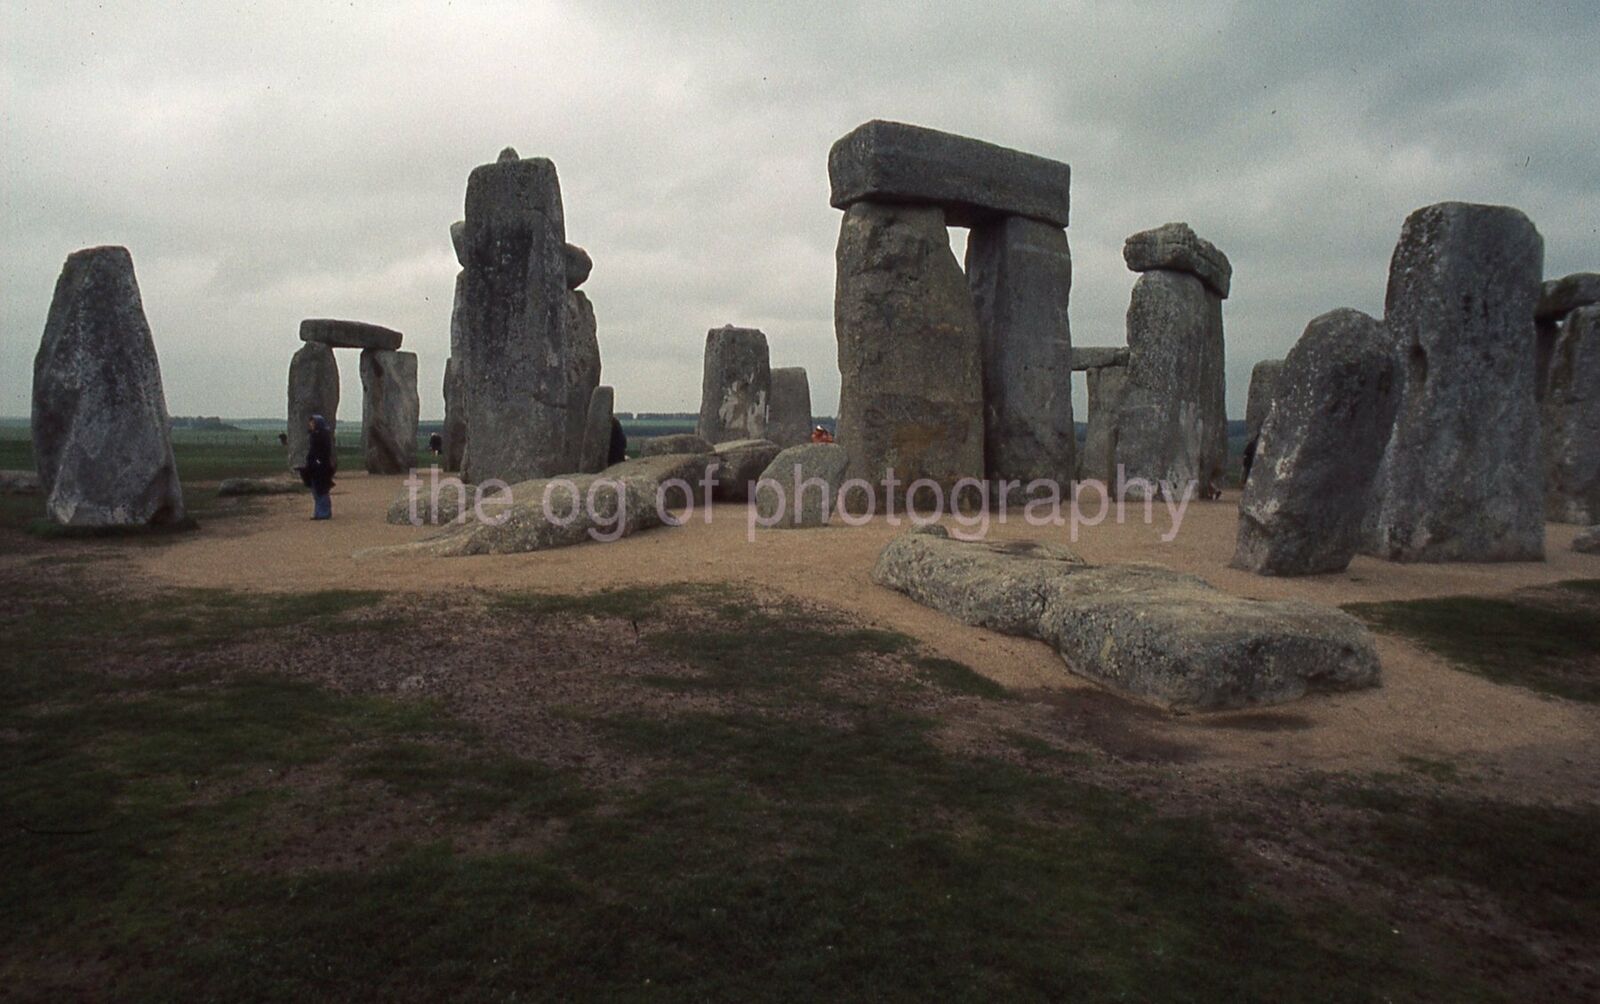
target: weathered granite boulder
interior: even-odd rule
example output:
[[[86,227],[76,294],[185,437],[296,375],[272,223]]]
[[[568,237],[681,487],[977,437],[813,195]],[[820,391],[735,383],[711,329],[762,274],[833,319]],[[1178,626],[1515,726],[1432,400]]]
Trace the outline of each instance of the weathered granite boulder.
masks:
[[[320,343],[336,348],[376,349],[392,351],[400,349],[403,339],[402,333],[382,326],[358,321],[314,318],[302,320],[299,330],[300,340],[310,343]]]
[[[1274,404],[1261,429],[1251,476],[1242,496],[1234,567],[1266,575],[1300,575],[1343,571],[1363,544],[1363,527],[1372,486],[1398,406],[1399,384],[1389,336],[1378,322],[1360,311],[1341,309],[1314,318],[1280,367]]]
[[[1219,298],[1226,299],[1229,294],[1231,279],[1231,265],[1226,256],[1211,243],[1201,238],[1185,223],[1178,222],[1139,232],[1127,238],[1123,250],[1125,263],[1131,271],[1144,272],[1163,269],[1186,272],[1197,277]]]
[[[755,484],[780,452],[780,447],[774,442],[764,439],[744,439],[715,444],[714,451],[718,466],[713,499],[718,501],[745,502],[753,495]]]
[[[57,523],[74,526],[118,526],[174,523],[184,519],[184,502],[173,452],[158,358],[143,308],[130,254],[125,248],[108,246],[80,250],[68,256],[58,279],[33,369],[31,431],[35,463],[48,514]]]
[[[1571,548],[1578,553],[1593,554],[1600,554],[1600,525],[1595,525],[1587,528],[1575,536]]]
[[[1546,519],[1582,525],[1600,523],[1600,305],[1581,307],[1566,316],[1550,364],[1548,389],[1541,406],[1545,473]]]
[[[1067,310],[1073,269],[1066,233],[1057,226],[1020,217],[1007,217],[973,227],[967,244],[966,272],[983,338],[983,360],[986,475],[993,480],[1050,479],[1064,485],[1074,477],[1076,437],[1072,406],[1073,356]]]
[[[1406,220],[1391,262],[1385,320],[1405,380],[1401,405],[1375,488],[1377,499],[1370,520],[1370,553],[1398,561],[1473,561],[1538,560],[1543,556],[1543,501],[1539,417],[1536,399],[1534,312],[1542,268],[1543,240],[1527,217],[1513,208],[1444,202],[1418,210]]]
[[[36,495],[41,493],[41,484],[37,471],[15,470],[0,470],[0,494],[11,495]]]
[[[837,436],[851,458],[849,476],[878,485],[891,473],[904,484],[924,477],[948,489],[959,478],[984,476],[982,337],[966,278],[950,249],[943,215],[939,209],[857,202],[845,214],[838,243],[835,322],[841,383]]]
[[[1559,321],[1578,308],[1600,303],[1600,273],[1587,272],[1573,274],[1557,279],[1543,281],[1535,311],[1535,319],[1541,321]]]
[[[781,447],[804,444],[810,441],[813,425],[813,419],[807,371],[802,367],[781,367],[771,369],[771,392],[767,438]]]
[[[832,145],[828,160],[832,206],[843,210],[862,202],[901,203],[938,206],[953,226],[967,226],[1000,216],[1024,216],[1065,228],[1069,221],[1070,167],[1064,163],[948,133],[906,124],[875,120],[859,126]]]
[[[1130,357],[1116,425],[1116,457],[1129,479],[1144,479],[1159,492],[1182,496],[1192,483],[1195,498],[1211,498],[1220,492],[1225,472],[1227,440],[1225,397],[1224,342],[1220,299],[1192,274],[1170,270],[1145,271],[1136,282],[1126,318]]]
[[[566,410],[567,431],[564,456],[570,458],[568,471],[580,469],[591,400],[600,380],[601,361],[594,310],[586,295],[580,291],[572,291],[568,294],[568,307],[566,317],[568,356],[567,386],[569,399]]]
[[[577,290],[591,274],[593,265],[592,259],[584,248],[569,243],[564,245],[564,251],[566,282],[569,290]]]
[[[637,440],[639,457],[646,457],[673,454],[708,454],[713,452],[712,444],[700,435],[688,433],[649,437],[643,437]]]
[[[300,480],[277,477],[240,477],[221,480],[216,491],[219,497],[231,497],[256,496],[305,493],[308,489]]]
[[[1080,480],[1093,480],[1114,488],[1117,482],[1117,459],[1118,425],[1124,392],[1127,386],[1127,366],[1089,367],[1086,372],[1087,412],[1085,440],[1079,455],[1077,473]]]
[[[1073,347],[1071,354],[1071,366],[1074,371],[1088,371],[1101,368],[1126,366],[1129,359],[1129,350],[1123,346],[1113,347]]]
[[[659,454],[646,457],[638,457],[609,466],[604,473],[610,478],[644,478],[660,483],[678,480],[697,486],[704,478],[711,464],[717,460],[711,452],[693,453]]]
[[[462,336],[466,346],[466,418],[468,442],[461,470],[468,481],[498,480],[511,483],[572,471],[578,464],[572,428],[585,420],[589,393],[578,394],[572,383],[584,367],[574,362],[574,337],[583,335],[584,326],[568,322],[572,306],[567,285],[563,207],[555,165],[545,158],[520,159],[508,148],[495,163],[478,166],[468,178],[463,239],[467,253],[463,282]],[[584,411],[575,418],[570,414],[575,405]]]
[[[582,452],[579,471],[583,473],[598,473],[606,468],[609,451],[614,403],[614,389],[608,386],[597,386],[591,396],[585,427]]]
[[[570,546],[592,540],[610,541],[661,525],[656,503],[656,482],[650,479],[599,474],[532,480],[485,493],[481,498],[474,493],[468,501],[468,517],[461,523],[443,523],[428,538],[408,544],[366,549],[355,554],[359,558],[431,556],[440,557],[531,552]],[[404,494],[391,508],[391,522],[410,522],[409,518],[393,519],[395,507],[409,504]],[[456,501],[460,493],[448,489],[440,494]]]
[[[1356,619],[1340,611],[1305,603],[1251,601],[1216,590],[1198,578],[1151,565],[1090,566],[1060,547],[1025,542],[963,542],[950,539],[942,527],[928,526],[897,537],[885,547],[873,571],[874,581],[969,624],[1044,641],[1057,650],[1071,671],[1117,691],[1177,710],[1209,711],[1279,703],[1311,694],[1377,685],[1380,667],[1372,638]]]
[[[338,368],[333,348],[325,343],[309,342],[296,351],[291,359],[288,376],[287,423],[287,466],[292,469],[305,465],[309,441],[308,422],[312,416],[320,414],[325,418],[331,431],[336,431],[340,388]]]
[[[708,331],[704,353],[702,394],[697,433],[709,442],[746,438],[765,438],[768,423],[771,389],[771,373],[766,335],[758,330],[729,325]]]
[[[416,353],[366,349],[360,355],[360,373],[363,390],[362,446],[367,472],[375,474],[405,473],[416,466],[419,405],[417,382],[417,358]]]
[[[1253,367],[1249,384],[1245,419],[1246,425],[1246,442],[1256,439],[1273,403],[1276,384],[1284,364],[1282,359],[1259,360]]]
[[[850,460],[848,452],[839,444],[805,444],[783,449],[760,475],[755,496],[759,524],[777,528],[803,528],[825,526],[831,518]]]

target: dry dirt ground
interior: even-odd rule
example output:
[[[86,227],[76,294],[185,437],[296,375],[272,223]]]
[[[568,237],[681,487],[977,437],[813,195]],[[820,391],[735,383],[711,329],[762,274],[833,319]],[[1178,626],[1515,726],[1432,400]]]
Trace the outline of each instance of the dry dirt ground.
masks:
[[[1279,709],[1189,716],[1158,715],[1108,696],[1068,672],[1048,646],[963,625],[870,582],[870,569],[883,544],[901,530],[881,517],[862,527],[751,531],[744,505],[717,505],[708,523],[698,510],[683,527],[664,527],[617,541],[521,555],[450,558],[356,558],[362,549],[417,540],[433,531],[384,522],[385,509],[402,492],[401,477],[343,476],[334,493],[335,520],[313,523],[306,499],[295,495],[250,501],[260,510],[244,519],[218,521],[190,537],[158,547],[125,547],[116,554],[126,583],[152,589],[179,586],[278,591],[375,588],[424,593],[445,590],[533,590],[567,594],[619,587],[684,582],[722,582],[757,592],[774,591],[841,611],[862,624],[911,634],[932,652],[963,663],[1009,688],[1060,692],[1052,700],[1075,707],[1114,707],[1133,733],[1126,742],[1181,745],[1196,768],[1356,770],[1387,769],[1409,756],[1483,766],[1509,790],[1563,800],[1600,801],[1600,706],[1554,699],[1455,670],[1443,660],[1396,637],[1379,636],[1383,686],[1351,694],[1315,697]],[[1576,554],[1569,546],[1577,528],[1549,523],[1544,563],[1405,565],[1358,557],[1344,574],[1289,579],[1265,578],[1226,567],[1233,549],[1237,498],[1231,494],[1219,501],[1192,503],[1171,542],[1172,516],[1158,504],[1148,524],[1141,506],[1130,504],[1120,526],[1113,515],[1070,540],[1071,526],[1033,527],[1013,513],[1004,526],[992,519],[988,532],[995,539],[1031,538],[1069,544],[1092,562],[1148,561],[1200,576],[1218,588],[1246,597],[1301,599],[1330,605],[1462,594],[1492,595],[1570,579],[1600,578],[1600,556]]]

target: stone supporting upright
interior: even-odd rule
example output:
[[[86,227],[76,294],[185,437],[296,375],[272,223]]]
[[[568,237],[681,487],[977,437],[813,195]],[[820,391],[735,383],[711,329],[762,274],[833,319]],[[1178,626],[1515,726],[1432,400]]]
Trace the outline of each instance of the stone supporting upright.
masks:
[[[1509,207],[1442,202],[1413,212],[1405,222],[1390,265],[1385,321],[1404,380],[1401,403],[1376,484],[1368,547],[1377,556],[1400,561],[1483,561],[1540,560],[1543,555],[1544,492],[1539,450],[1540,428],[1536,368],[1535,306],[1540,292],[1543,240],[1527,216]]]
[[[710,443],[766,437],[771,395],[771,373],[767,337],[761,330],[727,325],[708,331],[704,349],[702,391],[697,434]]]
[[[328,343],[305,342],[292,356],[288,377],[287,423],[287,467],[294,468],[304,465],[309,444],[308,422],[312,416],[320,414],[326,419],[330,432],[336,429],[340,392],[339,373],[334,350]]]
[[[397,474],[409,472],[416,465],[419,406],[417,383],[417,356],[413,352],[366,349],[360,354],[360,372],[363,391],[362,446],[367,472],[375,474]]]
[[[1543,401],[1546,515],[1549,520],[1590,526],[1600,523],[1600,304],[1576,309],[1565,317],[1551,358],[1548,389]]]
[[[597,386],[592,394],[586,417],[582,454],[578,473],[599,473],[607,467],[611,438],[611,428],[614,411],[614,389],[608,386]]]
[[[994,481],[1049,479],[1064,485],[1074,477],[1076,439],[1072,405],[1073,356],[1068,311],[1072,272],[1070,251],[1065,231],[1052,224],[1012,215],[974,226],[967,243],[966,272],[983,337],[986,475]]]
[[[813,417],[808,375],[804,367],[780,367],[771,369],[771,393],[767,438],[782,448],[810,442],[813,428]]]
[[[1253,366],[1249,385],[1245,417],[1247,442],[1256,439],[1272,405],[1278,378],[1283,369],[1284,359],[1268,359],[1259,361]]]
[[[1078,456],[1077,477],[1081,480],[1095,480],[1106,486],[1115,486],[1117,478],[1117,439],[1118,419],[1127,379],[1126,353],[1121,364],[1083,367],[1086,377],[1087,403],[1086,433],[1083,447]]]

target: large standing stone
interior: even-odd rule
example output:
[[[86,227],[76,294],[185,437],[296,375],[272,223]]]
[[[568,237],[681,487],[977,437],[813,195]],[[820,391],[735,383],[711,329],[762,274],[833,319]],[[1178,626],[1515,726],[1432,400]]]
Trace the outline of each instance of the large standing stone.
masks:
[[[1549,520],[1586,525],[1600,523],[1600,306],[1587,306],[1571,312],[1563,323],[1550,365],[1548,389],[1543,402],[1546,514]]]
[[[950,249],[943,213],[939,209],[857,202],[844,215],[837,251],[835,322],[841,382],[837,435],[850,457],[849,476],[878,485],[890,471],[903,485],[923,477],[948,488],[959,479],[984,475],[982,341],[975,309],[961,268]]]
[[[58,523],[76,526],[145,525],[182,521],[185,509],[173,451],[158,359],[128,250],[121,247],[95,247],[70,254],[58,279],[33,370],[31,430],[35,462],[48,514]]]
[[[1536,308],[1536,319],[1542,321],[1559,321],[1575,310],[1585,306],[1600,304],[1600,273],[1576,273],[1560,278],[1543,282]]]
[[[974,227],[967,243],[966,272],[983,336],[983,364],[985,407],[985,461],[989,479],[1049,479],[1065,485],[1074,476],[1076,437],[1072,406],[1073,355],[1067,310],[1073,269],[1066,232],[1055,226],[1020,217],[1008,217]]]
[[[1259,434],[1272,405],[1277,381],[1284,364],[1283,359],[1270,359],[1257,362],[1253,368],[1249,385],[1245,420],[1246,424],[1246,441],[1254,440]]]
[[[1220,298],[1192,274],[1167,269],[1144,272],[1135,284],[1126,319],[1130,358],[1117,421],[1115,454],[1128,479],[1145,479],[1159,491],[1183,495],[1193,483],[1195,498],[1212,498],[1220,491],[1225,470],[1227,444],[1223,332]]]
[[[416,466],[419,401],[417,385],[417,355],[411,352],[367,349],[360,354],[360,372],[363,391],[362,446],[367,472],[377,474],[406,473]]]
[[[563,210],[555,165],[545,158],[519,159],[509,147],[495,163],[476,167],[468,179],[463,240],[466,255],[462,334],[466,342],[466,415],[468,443],[461,471],[468,481],[481,482],[491,478],[513,483],[571,471],[576,465],[571,411],[580,396],[574,390],[573,335],[582,333],[581,325],[570,324]],[[587,394],[580,405],[587,411]]]
[[[299,331],[300,340],[310,343],[321,343],[337,348],[375,349],[392,351],[400,348],[404,337],[400,332],[378,325],[357,321],[315,318],[302,320]]]
[[[1444,202],[1418,210],[1406,220],[1390,266],[1385,319],[1404,378],[1402,402],[1378,478],[1369,546],[1377,556],[1403,561],[1539,560],[1543,553],[1543,501],[1538,408],[1536,402],[1534,311],[1542,271],[1543,240],[1527,217],[1513,208]]]
[[[828,161],[832,205],[843,210],[861,202],[922,204],[942,207],[950,225],[967,226],[1000,216],[1020,215],[1064,227],[1068,226],[1070,167],[1064,163],[948,133],[906,124],[876,120],[861,125],[832,145]]]
[[[885,547],[872,571],[874,581],[969,624],[1044,641],[1058,651],[1069,670],[1112,689],[1176,709],[1205,711],[1278,703],[1316,692],[1341,691],[1378,684],[1380,668],[1372,636],[1350,614],[1310,603],[1250,601],[1213,588],[1200,579],[1153,565],[1091,566],[1060,546],[1022,541],[953,541],[942,526],[932,525],[898,536]]]
[[[771,383],[768,343],[764,332],[728,325],[708,331],[704,353],[702,395],[697,433],[710,442],[765,437],[769,418]]]
[[[1125,241],[1123,252],[1126,265],[1132,271],[1172,270],[1186,272],[1200,278],[1215,295],[1223,299],[1228,298],[1231,281],[1231,264],[1223,253],[1208,241],[1201,238],[1185,223],[1177,222],[1133,234]]]
[[[807,528],[824,526],[831,520],[851,457],[839,444],[807,444],[787,448],[777,454],[758,478],[755,501],[760,524],[772,528]]]
[[[1356,310],[1340,309],[1315,318],[1281,365],[1274,402],[1261,428],[1252,474],[1242,496],[1234,567],[1268,575],[1299,575],[1342,571],[1359,550],[1371,488],[1398,405],[1399,389],[1388,335],[1377,321]]]
[[[605,469],[608,461],[614,405],[614,389],[608,386],[597,386],[591,396],[585,428],[581,463],[579,469],[580,473],[597,473]]]
[[[336,430],[340,388],[338,368],[334,349],[325,343],[308,342],[294,353],[289,368],[287,414],[287,466],[293,468],[305,465],[309,443],[308,420],[319,413],[326,419],[331,433]]]
[[[460,471],[468,437],[467,420],[468,407],[465,399],[471,382],[467,379],[468,359],[468,345],[462,329],[464,311],[465,271],[457,273],[450,325],[450,355],[446,362],[442,389],[445,409],[444,426],[442,433],[444,470]]]
[[[601,376],[601,360],[594,309],[583,291],[569,291],[566,319],[568,354],[568,371],[567,382],[569,399],[566,413],[568,426],[565,456],[570,457],[569,470],[578,470],[581,463],[590,405]]]
[[[1103,366],[1086,369],[1087,409],[1086,434],[1078,465],[1078,477],[1082,480],[1095,480],[1106,486],[1116,486],[1118,426],[1123,397],[1127,384],[1127,368],[1123,366]]]
[[[810,441],[813,427],[813,418],[807,371],[802,367],[781,367],[771,369],[771,392],[767,438],[783,447],[803,444]]]

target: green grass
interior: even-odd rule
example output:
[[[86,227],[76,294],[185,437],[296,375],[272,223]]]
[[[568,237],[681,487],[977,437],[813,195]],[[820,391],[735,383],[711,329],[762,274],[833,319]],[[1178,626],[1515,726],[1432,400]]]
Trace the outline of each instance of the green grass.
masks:
[[[1600,702],[1600,608],[1581,598],[1595,587],[1592,583],[1563,583],[1575,596],[1573,603],[1510,596],[1497,598],[1465,596],[1348,605],[1344,608],[1378,630],[1401,634],[1467,670],[1500,682],[1589,703]]]
[[[919,674],[924,680],[953,693],[989,699],[1004,699],[1010,696],[1008,690],[1000,684],[978,673],[961,662],[940,657],[918,656],[912,660],[919,670]]]

